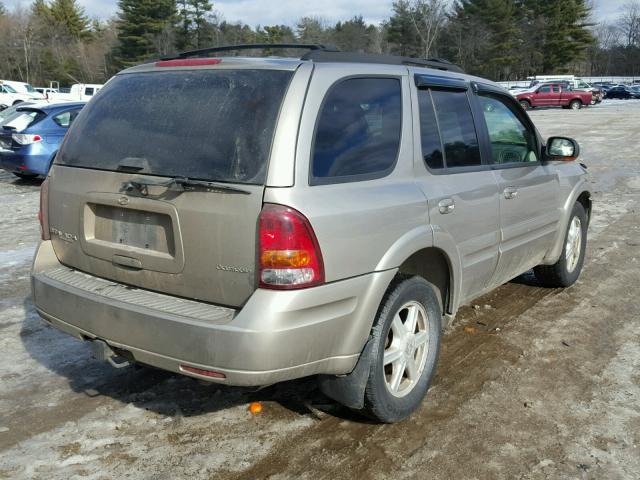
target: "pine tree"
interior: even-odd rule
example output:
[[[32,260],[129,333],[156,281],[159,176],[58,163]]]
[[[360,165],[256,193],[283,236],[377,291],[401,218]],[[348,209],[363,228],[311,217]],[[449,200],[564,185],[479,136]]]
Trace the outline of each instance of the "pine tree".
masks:
[[[541,27],[541,31],[537,38],[536,49],[540,52],[541,60],[536,73],[556,73],[566,70],[571,63],[583,58],[589,46],[593,43],[594,39],[590,29],[589,17],[591,12],[591,8],[586,0],[549,0],[542,2],[531,0],[525,0],[524,4],[529,9],[528,16]]]
[[[179,50],[185,50],[191,48],[201,48],[212,42],[212,26],[209,20],[214,5],[208,0],[177,0],[177,6],[176,45]]]
[[[163,53],[158,43],[172,43],[172,39],[166,39],[176,19],[176,6],[174,0],[119,0],[118,25],[118,39],[119,43],[114,52],[114,59],[118,67],[124,67],[133,65]]]
[[[461,0],[454,5],[453,21],[460,25],[462,42],[473,42],[471,49],[472,55],[465,59],[464,64],[465,68],[478,74],[497,80],[501,80],[509,77],[519,58],[523,53],[520,49],[522,43],[519,26],[522,20],[522,15],[516,0]]]
[[[303,17],[296,23],[296,30],[297,38],[301,43],[314,44],[320,44],[327,43],[327,39],[328,35],[323,26],[320,19],[309,17]]]
[[[370,52],[374,33],[375,27],[365,23],[362,16],[356,16],[351,19],[343,22],[338,22],[333,29],[333,36],[336,46],[341,49],[346,51],[363,52]]]
[[[392,53],[407,56],[420,56],[419,40],[412,17],[411,4],[406,0],[398,0],[393,3],[393,14],[386,26],[386,38],[390,45]]]
[[[62,26],[71,37],[76,39],[87,38],[91,36],[89,28],[90,22],[85,13],[84,9],[77,4],[75,0],[54,0],[48,8],[52,19],[57,23]]]

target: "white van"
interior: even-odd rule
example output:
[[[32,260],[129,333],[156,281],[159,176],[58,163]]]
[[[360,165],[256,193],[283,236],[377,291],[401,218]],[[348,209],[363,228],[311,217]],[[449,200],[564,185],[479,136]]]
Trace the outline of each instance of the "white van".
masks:
[[[19,92],[7,82],[0,80],[0,110],[4,109],[11,106],[22,102],[38,100],[42,100],[42,98],[30,94]]]
[[[6,85],[8,85],[14,89],[17,93],[29,95],[30,99],[37,99],[41,100],[45,98],[42,94],[35,89],[31,84],[24,82],[3,80],[2,82]]]

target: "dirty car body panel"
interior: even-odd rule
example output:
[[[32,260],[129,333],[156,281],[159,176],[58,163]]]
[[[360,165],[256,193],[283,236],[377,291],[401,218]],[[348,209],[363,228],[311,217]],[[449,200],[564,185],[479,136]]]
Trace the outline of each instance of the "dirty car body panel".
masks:
[[[368,339],[378,307],[395,278],[418,252],[435,252],[443,258],[442,311],[451,320],[461,304],[532,267],[531,261],[554,263],[564,239],[560,223],[575,200],[584,190],[584,171],[575,162],[555,169],[538,161],[522,170],[493,165],[486,126],[477,98],[476,78],[461,74],[407,66],[232,57],[210,65],[158,67],[152,64],[131,68],[110,81],[80,115],[48,177],[48,228],[35,256],[32,279],[35,305],[42,317],[56,327],[83,340],[99,339],[136,361],[207,380],[234,385],[262,385],[315,374],[345,375],[353,370]],[[432,75],[464,84],[480,155],[478,168],[436,172],[428,167],[421,152],[420,89],[449,90],[452,86],[416,87],[416,75]],[[322,282],[306,288],[274,290],[262,284],[257,247],[262,209],[284,205],[307,218],[321,252]],[[366,128],[375,130],[373,160],[384,150],[388,163],[373,174],[362,174],[348,162],[329,173],[314,165],[324,155],[344,155],[316,142],[318,129],[332,130],[317,119],[332,107],[331,96],[353,95],[351,80],[371,79],[372,92],[361,92]],[[501,215],[502,190],[519,181],[522,205]],[[388,124],[378,113],[381,107],[394,112]],[[543,145],[534,127],[530,127],[539,153]],[[136,90],[157,84],[159,91],[149,94]],[[176,183],[176,177],[204,182],[199,184]],[[530,204],[541,194],[549,197],[536,207]],[[392,86],[393,95],[373,94]],[[213,378],[202,373],[204,369],[222,374]],[[119,99],[121,85],[130,93]],[[456,207],[446,212],[449,198]]]

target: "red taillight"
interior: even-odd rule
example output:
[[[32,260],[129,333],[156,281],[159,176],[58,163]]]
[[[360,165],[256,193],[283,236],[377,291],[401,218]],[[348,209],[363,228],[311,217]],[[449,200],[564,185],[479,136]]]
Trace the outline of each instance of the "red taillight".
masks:
[[[259,249],[258,253],[259,269],[259,281],[260,287],[274,289],[294,289],[314,286],[324,282],[324,270],[321,252],[316,237],[310,224],[306,217],[296,210],[282,205],[266,204],[261,212],[259,220]]]
[[[203,376],[214,378],[219,378],[223,379],[227,377],[224,373],[208,370],[198,368],[185,365],[180,365],[180,370],[186,372],[197,374]]]
[[[196,58],[194,59],[178,59],[159,61],[155,63],[155,67],[174,67],[197,66],[215,65],[222,62],[222,60],[218,58]]]
[[[42,141],[42,137],[37,134],[22,134],[16,133],[12,135],[12,139],[17,143],[21,145],[29,145],[40,142]]]
[[[41,240],[50,240],[48,209],[49,178],[46,178],[41,185],[40,196],[40,208],[38,216],[40,222],[41,232]]]

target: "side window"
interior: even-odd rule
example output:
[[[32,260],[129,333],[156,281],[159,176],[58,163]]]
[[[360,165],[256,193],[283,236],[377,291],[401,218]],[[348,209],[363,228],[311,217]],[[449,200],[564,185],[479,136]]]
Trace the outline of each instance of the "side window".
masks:
[[[431,93],[435,109],[444,150],[445,167],[450,168],[477,166],[481,165],[481,159],[478,140],[472,115],[466,92],[462,91],[432,90]]]
[[[553,85],[553,92],[556,93],[560,93],[560,86],[558,85]],[[565,90],[567,90],[569,89],[565,86],[564,85]]]
[[[551,87],[547,85],[548,86],[542,86],[538,91],[538,93],[551,93]]]
[[[94,88],[92,87],[89,87],[85,88],[85,95],[88,96],[93,96],[94,94]]]
[[[402,102],[400,80],[393,78],[352,78],[340,82],[330,90],[325,99],[318,121],[315,135],[311,169],[311,184],[324,184],[380,178],[390,173],[396,162],[400,143]]]
[[[479,99],[487,126],[490,139],[492,152],[492,159],[494,164],[504,164],[536,162],[538,159],[536,153],[535,133],[527,128],[510,107],[498,96],[480,94]]]
[[[60,126],[64,128],[68,128],[77,116],[80,110],[76,109],[77,110],[73,110],[60,113],[53,117],[53,121]]]
[[[418,98],[420,118],[420,125],[422,152],[423,158],[427,166],[431,169],[440,169],[444,167],[444,162],[443,151],[436,118],[430,91],[428,90],[418,90]]]

